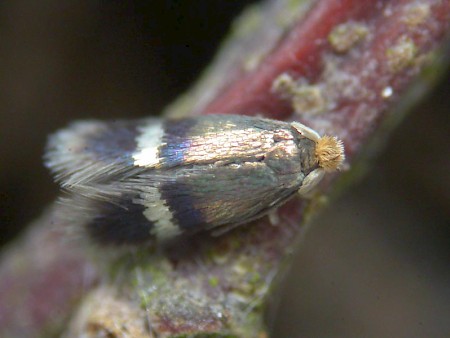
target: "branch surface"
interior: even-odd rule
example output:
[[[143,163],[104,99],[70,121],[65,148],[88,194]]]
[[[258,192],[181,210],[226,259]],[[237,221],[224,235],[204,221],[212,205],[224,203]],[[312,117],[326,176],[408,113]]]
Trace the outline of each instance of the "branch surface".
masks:
[[[309,200],[293,200],[279,210],[280,224],[273,227],[266,218],[215,238],[203,233],[163,251],[152,248],[143,248],[110,256],[105,248],[92,248],[90,257],[82,245],[74,241],[68,246],[62,233],[56,229],[64,227],[56,206],[47,212],[21,241],[3,253],[0,268],[0,331],[3,336],[43,336],[56,330],[77,308],[77,300],[83,299],[66,332],[67,336],[156,337],[203,337],[207,334],[216,337],[268,337],[263,314],[271,305],[270,298],[308,221],[320,208],[326,195],[330,194],[339,175],[333,175],[323,182],[316,196]],[[348,168],[381,126],[401,115],[400,104],[410,105],[420,95],[408,96],[414,88],[423,93],[433,85],[442,66],[443,48],[448,41],[450,21],[450,0],[422,0],[363,1],[357,0],[327,1],[290,1],[274,0],[248,10],[236,22],[232,34],[222,48],[215,61],[194,88],[166,110],[168,115],[205,114],[245,114],[300,121],[324,134],[336,135],[344,140]],[[12,302],[20,305],[13,314],[5,305]],[[102,275],[102,284],[95,283]]]

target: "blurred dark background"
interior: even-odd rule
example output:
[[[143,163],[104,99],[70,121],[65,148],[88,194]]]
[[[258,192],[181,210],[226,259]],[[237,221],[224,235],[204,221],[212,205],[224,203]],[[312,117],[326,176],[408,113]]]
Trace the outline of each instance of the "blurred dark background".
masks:
[[[189,87],[212,58],[216,49],[230,27],[233,18],[247,5],[256,1],[175,1],[121,2],[12,0],[0,2],[0,144],[0,245],[10,241],[57,196],[58,189],[43,166],[41,158],[47,135],[74,119],[119,117],[126,118],[158,114],[164,106]],[[280,300],[280,307],[274,323],[274,337],[371,336],[395,337],[450,336],[450,172],[449,103],[450,83],[448,73],[439,87],[424,100],[394,132],[386,148],[373,165],[370,172],[318,218],[297,253]]]

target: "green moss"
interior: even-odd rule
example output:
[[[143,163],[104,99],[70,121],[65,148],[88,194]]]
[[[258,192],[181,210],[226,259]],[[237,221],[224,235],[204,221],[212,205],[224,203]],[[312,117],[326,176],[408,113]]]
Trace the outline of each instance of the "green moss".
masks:
[[[313,2],[312,0],[286,0],[282,10],[277,13],[276,21],[279,26],[286,29],[296,21],[307,9]]]
[[[263,22],[262,12],[260,5],[253,5],[247,7],[237,19],[235,19],[232,25],[229,37],[229,39],[233,39],[238,38],[243,36],[245,37],[258,30]]]
[[[219,285],[219,279],[215,276],[211,276],[208,281],[210,286],[215,288],[216,287]]]

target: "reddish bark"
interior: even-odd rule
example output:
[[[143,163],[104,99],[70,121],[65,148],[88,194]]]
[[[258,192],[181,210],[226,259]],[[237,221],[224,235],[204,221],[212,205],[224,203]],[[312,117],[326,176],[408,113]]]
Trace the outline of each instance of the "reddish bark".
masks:
[[[214,95],[206,101],[198,91],[198,102],[204,102],[201,107],[192,108],[191,113],[204,114],[218,113],[257,114],[280,119],[287,119],[293,111],[291,98],[273,89],[274,81],[283,73],[289,74],[297,85],[318,88],[319,95],[326,103],[323,113],[297,111],[297,118],[317,130],[341,137],[344,141],[349,165],[354,157],[387,117],[399,113],[394,109],[410,87],[422,79],[418,76],[446,42],[450,24],[450,1],[423,0],[359,1],[354,0],[330,1],[323,0],[316,3],[307,13],[292,24],[278,41],[272,42],[268,52],[253,70],[245,70],[242,64],[244,56],[234,63],[226,65],[214,79]],[[294,245],[307,216],[316,209],[314,203],[292,201],[281,209],[282,224],[277,227],[270,226],[266,220],[259,221],[257,225],[238,229],[219,238],[199,236],[184,245],[170,251],[170,267],[165,267],[165,283],[169,284],[169,289],[162,288],[158,308],[146,303],[147,314],[154,330],[164,337],[174,334],[217,332],[239,332],[239,312],[233,313],[233,304],[226,304],[226,311],[212,300],[220,297],[250,292],[245,296],[250,299],[259,298],[258,305],[264,306],[273,278]],[[67,246],[61,238],[50,236],[48,226],[53,216],[49,212],[15,248],[4,253],[0,267],[2,278],[0,282],[0,331],[11,335],[32,336],[42,335],[51,326],[55,312],[60,312],[62,318],[68,317],[74,308],[72,300],[81,296],[86,285],[93,285],[95,273],[89,276],[89,283],[85,284],[85,269],[91,265],[77,245]],[[366,27],[368,33],[345,52],[336,49],[330,41],[330,35],[337,26],[350,22],[356,22]],[[183,303],[168,300],[170,292],[179,293],[180,283],[185,293],[198,288],[202,290],[202,295],[212,310],[217,306],[221,309],[204,313],[204,307],[184,310]],[[248,271],[253,271],[268,289],[253,291]],[[99,331],[107,329],[107,323],[94,316],[84,324]],[[149,289],[154,275],[143,272],[141,288]],[[45,260],[35,257],[36,247],[45,248],[51,258]],[[322,186],[322,192],[330,191],[334,179],[328,179]],[[263,335],[264,326],[260,322],[251,324],[253,329]],[[120,325],[122,319],[113,312],[107,315]],[[235,268],[245,266],[243,259],[254,265],[243,271]],[[12,315],[10,303],[21,304]],[[15,263],[18,256],[23,260],[23,268]],[[245,46],[239,46],[244,54]]]
[[[320,75],[323,69],[322,53],[331,50],[328,41],[328,35],[334,26],[348,20],[371,20],[380,13],[376,8],[382,7],[384,1],[368,1],[347,0],[343,1],[319,1],[306,16],[288,31],[281,41],[273,46],[271,52],[263,61],[258,68],[248,73],[242,70],[236,78],[230,79],[224,86],[224,91],[205,107],[203,113],[254,114],[264,113],[264,115],[279,119],[286,118],[291,112],[289,105],[271,91],[272,83],[277,76],[284,72],[289,72],[294,78],[304,77],[311,81],[315,81]]]

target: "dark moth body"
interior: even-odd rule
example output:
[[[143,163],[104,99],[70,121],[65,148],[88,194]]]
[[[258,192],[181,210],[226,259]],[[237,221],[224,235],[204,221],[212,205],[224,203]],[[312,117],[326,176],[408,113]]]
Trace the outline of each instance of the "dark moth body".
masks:
[[[93,121],[78,122],[51,137],[46,157],[46,162],[63,188],[69,192],[69,202],[78,213],[82,212],[86,215],[88,231],[102,243],[125,243],[146,241],[154,235],[160,239],[170,238],[182,233],[192,233],[222,226],[231,227],[261,217],[297,193],[307,175],[318,166],[315,154],[316,143],[303,135],[289,123],[245,116],[223,115],[211,115],[171,120],[149,119],[144,120],[103,122]]]

